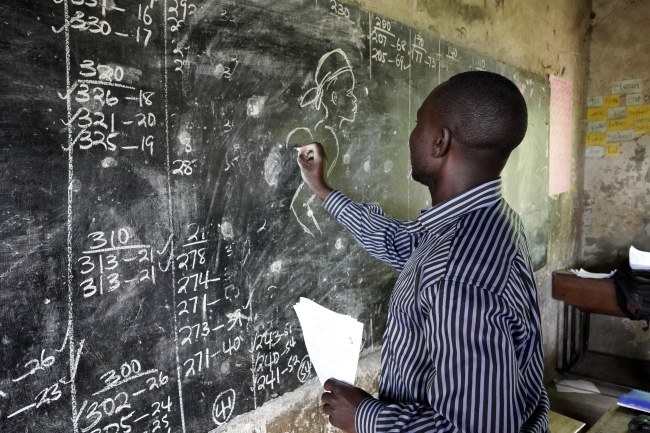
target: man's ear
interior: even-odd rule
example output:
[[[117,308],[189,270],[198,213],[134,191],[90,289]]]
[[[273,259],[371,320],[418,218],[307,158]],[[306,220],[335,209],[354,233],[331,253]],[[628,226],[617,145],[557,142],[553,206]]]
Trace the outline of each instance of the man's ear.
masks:
[[[434,144],[434,151],[433,156],[437,158],[443,157],[446,155],[450,148],[452,137],[451,132],[449,128],[443,126],[440,131],[440,133],[437,138]]]

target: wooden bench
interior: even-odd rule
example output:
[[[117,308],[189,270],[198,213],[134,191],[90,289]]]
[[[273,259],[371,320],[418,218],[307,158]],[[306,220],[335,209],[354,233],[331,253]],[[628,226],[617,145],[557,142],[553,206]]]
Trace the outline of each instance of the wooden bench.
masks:
[[[552,411],[549,411],[549,423],[548,427],[551,433],[576,433],[582,430],[585,425],[586,424],[581,422]]]

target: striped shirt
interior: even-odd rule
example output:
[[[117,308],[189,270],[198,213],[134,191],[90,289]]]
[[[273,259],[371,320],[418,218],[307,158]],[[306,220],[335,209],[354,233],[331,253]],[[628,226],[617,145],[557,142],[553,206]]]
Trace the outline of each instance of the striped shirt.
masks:
[[[543,386],[543,360],[541,326],[536,287],[523,227],[519,218],[501,196],[501,180],[496,178],[439,205],[427,209],[414,221],[402,221],[387,217],[377,205],[355,203],[337,191],[332,191],[323,205],[355,238],[369,253],[393,266],[400,274],[391,296],[386,329],[382,346],[379,399],[365,398],[356,412],[355,423],[357,432],[448,432],[485,433],[546,432],[548,420],[549,401]]]

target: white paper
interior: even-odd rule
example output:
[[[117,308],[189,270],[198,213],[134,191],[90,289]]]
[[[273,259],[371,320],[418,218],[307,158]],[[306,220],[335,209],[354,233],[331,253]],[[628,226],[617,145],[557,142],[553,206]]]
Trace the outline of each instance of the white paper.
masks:
[[[322,385],[328,378],[334,378],[353,385],[356,375],[363,331],[363,324],[349,316],[336,313],[306,298],[301,298],[299,303],[293,306],[298,316],[302,329],[305,342],[311,361]]]
[[[587,104],[588,108],[595,108],[602,107],[604,102],[604,98],[601,94],[600,96],[594,96],[588,97]]]
[[[621,93],[625,94],[630,93],[642,93],[643,89],[643,79],[634,79],[632,80],[626,80],[614,82],[612,86],[612,94],[617,94]]]
[[[588,133],[601,132],[606,132],[607,130],[607,121],[604,120],[600,121],[588,122],[587,131]]]
[[[605,153],[605,149],[604,146],[587,146],[585,149],[585,157],[590,158],[599,158],[603,157]]]
[[[564,379],[562,380],[555,380],[556,387],[558,392],[571,393],[579,393],[596,394],[600,394],[600,392],[596,386],[592,382],[584,380],[572,380]]]
[[[606,141],[609,143],[614,142],[629,141],[633,140],[637,138],[634,130],[623,130],[621,131],[613,131],[607,132],[607,137]]]
[[[638,93],[636,94],[630,94],[626,95],[626,106],[630,106],[643,105],[644,99],[644,98],[642,93]]]
[[[571,272],[578,276],[582,278],[587,278],[598,279],[611,278],[615,274],[616,270],[613,271],[609,273],[597,273],[589,272],[581,268],[580,270],[572,269],[569,271]]]
[[[629,252],[629,259],[630,267],[634,270],[642,270],[646,271],[650,270],[650,253],[639,250],[632,246],[631,245]]]
[[[627,116],[627,107],[614,107],[616,108],[612,108],[608,109],[608,118],[611,119],[617,119],[626,118]]]

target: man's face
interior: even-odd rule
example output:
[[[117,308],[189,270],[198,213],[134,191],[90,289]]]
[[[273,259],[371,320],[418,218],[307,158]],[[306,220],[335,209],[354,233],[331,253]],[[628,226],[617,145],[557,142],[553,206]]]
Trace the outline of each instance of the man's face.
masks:
[[[439,112],[435,99],[437,91],[441,86],[437,86],[425,100],[417,113],[417,123],[410,136],[409,143],[412,172],[412,177],[415,181],[430,186],[431,181],[435,179],[435,168],[430,164],[434,149],[434,144],[438,138],[440,131],[441,125],[439,125],[440,119]]]

